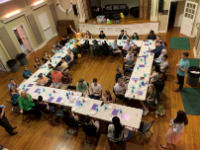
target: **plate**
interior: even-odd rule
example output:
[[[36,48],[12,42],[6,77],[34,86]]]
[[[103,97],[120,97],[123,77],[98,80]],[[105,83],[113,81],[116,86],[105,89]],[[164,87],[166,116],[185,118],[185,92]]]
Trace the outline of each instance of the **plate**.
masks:
[[[77,110],[77,107],[72,107],[72,110],[70,111],[75,112],[73,111]]]
[[[111,105],[110,103],[108,106],[109,109],[112,109],[113,107],[112,103]]]
[[[93,110],[89,112],[91,113],[90,114],[93,116],[97,113],[95,112],[97,111]]]

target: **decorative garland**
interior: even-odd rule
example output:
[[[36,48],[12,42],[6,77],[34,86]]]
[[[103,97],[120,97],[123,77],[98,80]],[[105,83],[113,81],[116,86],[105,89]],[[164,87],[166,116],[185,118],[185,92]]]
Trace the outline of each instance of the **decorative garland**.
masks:
[[[61,11],[65,13],[70,13],[72,10],[73,1],[71,0],[70,0],[71,6],[69,9],[65,9],[61,6],[60,1],[61,0],[57,0],[57,4],[56,4]]]

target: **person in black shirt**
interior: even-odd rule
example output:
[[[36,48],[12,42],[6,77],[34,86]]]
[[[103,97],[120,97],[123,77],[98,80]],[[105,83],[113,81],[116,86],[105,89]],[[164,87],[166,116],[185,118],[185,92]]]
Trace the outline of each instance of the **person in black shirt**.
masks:
[[[97,133],[100,126],[99,121],[94,121],[91,117],[87,115],[85,118],[85,122],[83,122],[81,126],[82,126],[82,128],[85,133],[96,134]]]
[[[118,37],[119,41],[120,40],[123,38],[124,34],[124,30],[121,30],[121,33]]]
[[[10,135],[14,135],[18,133],[19,132],[14,132],[13,130],[17,128],[17,126],[13,127],[12,127],[8,121],[6,115],[5,117],[5,112],[6,106],[2,106],[4,107],[0,107],[0,125],[5,128],[5,129]]]
[[[158,93],[163,91],[165,85],[165,81],[167,77],[164,73],[160,73],[159,75],[159,79],[152,83],[154,84],[155,88]]]
[[[63,119],[66,125],[68,125],[72,127],[74,127],[78,126],[79,122],[79,118],[78,115],[73,114],[75,113],[70,113],[72,112],[68,110],[64,110],[63,112],[64,114],[64,118]]]
[[[106,37],[104,33],[102,32],[104,31],[100,31],[99,37],[100,39],[104,39]]]
[[[149,36],[148,34],[147,40],[156,40],[156,36],[153,30],[151,30]]]
[[[67,44],[68,42],[70,39],[70,37],[69,36],[63,36],[62,41],[59,43],[63,46],[65,46],[66,42]]]
[[[118,82],[118,81],[119,78],[124,79],[122,80],[126,83],[128,83],[130,79],[130,77],[124,76],[122,73],[122,68],[118,66],[117,68],[117,72],[115,80],[117,84]]]

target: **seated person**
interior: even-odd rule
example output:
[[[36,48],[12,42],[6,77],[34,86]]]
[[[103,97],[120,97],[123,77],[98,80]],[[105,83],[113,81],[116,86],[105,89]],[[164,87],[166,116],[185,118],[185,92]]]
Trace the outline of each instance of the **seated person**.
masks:
[[[14,106],[18,106],[18,100],[19,94],[17,89],[13,86],[11,86],[10,91],[11,99],[13,107]]]
[[[70,26],[71,30],[74,32],[76,39],[81,39],[81,33],[84,27],[84,24],[83,26],[80,31],[77,27],[76,32],[71,26],[70,24]]]
[[[161,53],[162,49],[164,49],[164,47],[162,41],[160,41],[159,40],[158,45],[155,49],[152,49],[149,51],[155,54],[154,58],[158,58]]]
[[[131,47],[130,40],[127,40],[127,44],[126,42],[123,46],[122,52],[124,55],[125,57],[127,54],[129,50],[130,52],[132,45]]]
[[[48,68],[50,71],[51,74],[53,72],[53,68],[55,68],[50,64],[48,64]]]
[[[69,125],[71,127],[77,127],[79,123],[79,117],[80,116],[76,115],[69,110],[65,109],[63,111],[64,116],[63,119],[66,125]]]
[[[60,42],[62,46],[66,46],[64,45],[69,42],[70,38],[69,36],[63,36],[62,41]]]
[[[133,56],[131,56],[131,59],[126,60],[125,67],[124,74],[126,74],[126,72],[132,72],[134,68],[135,64],[135,60],[137,59]]]
[[[53,44],[52,49],[52,53],[55,54],[59,51],[58,50],[55,45],[56,44]]]
[[[119,117],[115,116],[112,118],[112,122],[113,123],[109,124],[108,128],[108,132],[107,136],[110,141],[114,142],[118,142],[123,140],[127,140],[131,138],[131,131],[130,131],[121,124],[120,121]]]
[[[155,46],[157,46],[159,41],[162,41],[160,36],[158,35],[157,34],[155,41]]]
[[[119,78],[118,81],[119,82],[115,84],[114,89],[115,95],[119,98],[124,100],[124,103],[127,103],[128,102],[128,98],[125,98],[125,93],[127,89],[128,91],[128,88],[123,80],[124,79]]]
[[[80,47],[76,44],[75,44],[73,49],[72,50],[73,53],[75,57],[76,58],[79,53],[79,49]]]
[[[100,49],[97,41],[95,40],[93,40],[93,44],[92,49],[93,56],[100,54]]]
[[[135,31],[131,38],[133,40],[139,40],[139,36],[138,35]]]
[[[77,86],[76,84],[77,90],[77,91],[82,93],[84,97],[87,93],[88,89],[88,87],[87,82],[83,81],[85,80],[81,78],[78,80]]]
[[[158,81],[160,70],[160,66],[157,64],[153,66],[151,71],[150,78],[150,83],[152,83],[156,81],[157,79]]]
[[[160,70],[161,72],[165,72],[167,68],[169,65],[167,58],[168,58],[167,54],[166,53],[163,57],[163,59],[160,64]]]
[[[10,93],[10,89],[12,86],[16,88],[17,90],[18,88],[18,84],[16,84],[13,78],[11,78],[9,84],[8,85],[8,89]]]
[[[61,60],[61,62],[62,64],[57,68],[61,71],[59,72],[63,72],[62,73],[66,71],[67,73],[68,71],[67,67],[68,69],[68,63],[66,62],[64,56]]]
[[[82,46],[83,49],[90,49],[90,47],[89,40],[86,40]]]
[[[38,96],[38,101],[36,103],[37,108],[43,111],[50,111],[50,107],[48,103],[43,101],[43,97],[42,96]]]
[[[130,50],[130,52],[129,50],[127,54],[125,58],[124,56],[124,60],[127,60],[125,61],[130,60],[131,60],[131,58],[134,54],[133,55],[132,50]]]
[[[45,76],[44,78],[42,73],[38,75],[38,80],[36,84],[37,85],[43,86],[48,83],[48,82],[50,79],[46,77]]]
[[[25,115],[28,114],[33,114],[37,116],[41,116],[42,114],[39,109],[35,107],[35,104],[32,99],[32,96],[25,91],[22,91],[21,94],[18,99],[19,109],[20,107],[20,113],[25,114]]]
[[[104,102],[104,104],[112,103],[116,102],[114,101],[116,100],[114,95],[112,93],[112,96],[109,90],[106,90],[102,96],[102,98]]]
[[[74,55],[71,49],[68,49],[68,53],[66,57],[66,60],[65,60],[67,63],[69,68],[74,62]]]
[[[93,38],[90,32],[87,30],[86,32],[86,36],[85,34],[84,39],[92,39]]]
[[[115,79],[116,83],[118,83],[118,79],[121,79],[119,78],[124,79],[122,80],[126,82],[124,83],[128,83],[130,78],[131,77],[124,76],[122,73],[122,68],[120,67],[118,67],[117,70],[116,78]]]
[[[72,83],[72,77],[66,72],[64,72],[62,77],[61,80],[61,86],[60,84],[61,89],[65,89],[64,90],[68,88],[68,85],[69,87]]]
[[[138,48],[136,44],[135,43],[131,49],[132,53],[134,53],[134,56],[138,56],[138,55],[140,51],[139,46]]]
[[[62,47],[59,41],[57,41],[56,44],[56,48],[60,48],[61,50]]]
[[[44,62],[45,64],[47,61],[51,61],[51,55],[46,51],[45,51],[43,56],[42,59]]]
[[[39,68],[43,66],[42,65],[39,58],[37,57],[35,57],[34,67],[37,69],[41,69]]]
[[[98,131],[100,127],[99,121],[94,121],[91,117],[87,115],[85,118],[85,123],[84,121],[81,125],[83,130],[87,135],[87,133],[94,134],[94,135],[97,134]]]
[[[150,84],[148,89],[146,101],[145,102],[141,101],[140,102],[144,109],[145,110],[144,115],[145,117],[149,112],[149,108],[148,107],[156,105],[155,104],[156,94],[156,90],[154,85],[152,84]]]
[[[127,31],[124,31],[124,37],[123,35],[122,40],[128,40],[129,38],[129,34],[128,36]]]
[[[159,62],[160,64],[163,59],[163,57],[166,53],[167,55],[167,53],[166,49],[162,49],[161,53],[158,58],[156,58],[154,59],[155,63],[159,64]]]
[[[93,82],[91,85],[91,91],[89,97],[93,99],[99,100],[101,95],[102,90],[101,85],[97,83],[97,79],[95,78],[94,77]]]
[[[111,44],[112,52],[115,53],[120,53],[120,56],[122,52],[118,47],[117,40],[116,40]]]
[[[32,73],[31,72],[28,68],[27,66],[24,66],[23,76],[25,79],[29,79],[27,78],[31,77]]]
[[[106,37],[104,33],[102,32],[104,31],[100,31],[99,37],[100,39],[104,39]]]
[[[52,79],[52,83],[50,87],[55,88],[60,88],[60,82],[62,77],[62,73],[60,71],[59,72],[57,67],[56,66],[53,70],[52,74],[51,72]]]
[[[161,93],[163,91],[165,84],[166,79],[167,77],[164,73],[160,73],[159,75],[159,79],[157,81],[153,82],[153,86],[154,85],[157,92],[157,93]]]
[[[156,40],[156,36],[153,30],[151,30],[147,38],[147,40]]]
[[[124,34],[124,30],[121,30],[121,33],[118,37],[119,41],[120,40],[123,38]]]

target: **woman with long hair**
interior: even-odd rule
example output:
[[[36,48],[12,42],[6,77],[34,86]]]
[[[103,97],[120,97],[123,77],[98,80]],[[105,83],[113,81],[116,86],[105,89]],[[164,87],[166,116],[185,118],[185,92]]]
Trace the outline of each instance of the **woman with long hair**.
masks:
[[[161,67],[157,64],[153,66],[151,71],[150,78],[150,83],[152,83],[158,80],[159,78],[160,68]]]
[[[44,62],[45,63],[49,60],[51,59],[51,55],[46,51],[45,51],[43,56],[42,59]]]
[[[188,120],[185,112],[181,110],[180,109],[177,113],[177,114],[176,118],[174,118],[170,121],[169,125],[170,127],[165,137],[166,141],[166,145],[161,144],[160,146],[165,149],[169,149],[170,148],[170,144],[174,146],[175,148],[175,146],[180,140],[182,136],[184,131],[184,127],[188,124]]]
[[[10,91],[11,99],[13,106],[18,106],[18,100],[19,94],[17,89],[13,86],[10,88]]]
[[[93,38],[90,32],[87,30],[85,35],[84,38],[85,39],[92,39]]]
[[[72,126],[77,126],[79,122],[78,123],[79,119],[78,115],[76,115],[69,110],[65,110],[63,111],[64,115],[64,118],[63,119],[66,124]]]
[[[84,24],[80,31],[78,28],[75,30],[71,27],[71,24],[70,26],[70,30],[71,28],[72,32],[74,32],[76,39],[81,39],[81,33],[84,27]]]
[[[139,36],[138,36],[137,32],[134,32],[134,33],[131,38],[133,40],[139,40]]]
[[[116,100],[114,95],[109,92],[111,91],[107,90],[106,90],[103,95],[102,98],[105,104],[110,103],[114,103],[115,101]]]
[[[39,68],[42,67],[42,63],[41,63],[39,58],[37,57],[35,57],[34,67],[37,69],[41,69]]]

